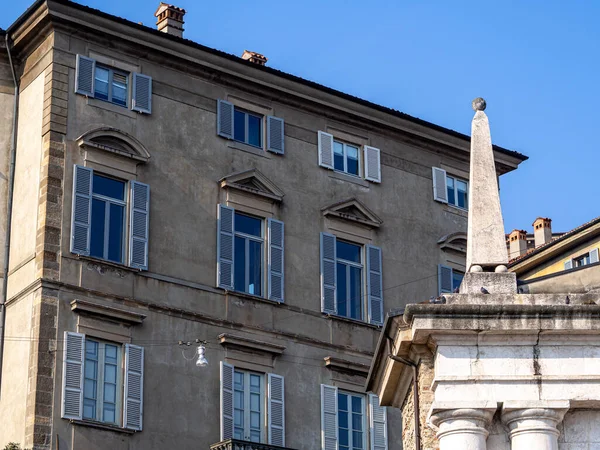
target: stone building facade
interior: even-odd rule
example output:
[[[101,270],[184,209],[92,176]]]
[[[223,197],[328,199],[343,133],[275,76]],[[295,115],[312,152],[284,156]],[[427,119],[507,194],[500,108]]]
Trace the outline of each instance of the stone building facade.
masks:
[[[448,289],[464,269],[469,147],[469,137],[281,72],[258,63],[213,50],[181,38],[184,10],[159,8],[160,31],[63,0],[37,1],[4,33],[0,64],[0,150],[1,240],[9,228],[10,244],[3,309],[0,446],[12,441],[31,448],[90,449],[234,448],[230,439],[263,442],[263,448],[345,448],[346,439],[371,450],[400,449],[400,412],[379,408],[379,401],[363,388],[385,313],[417,298],[435,296]],[[499,175],[515,169],[526,157],[498,146],[494,152]],[[15,127],[16,159],[12,208],[6,200],[11,181],[12,123]],[[15,95],[11,61],[18,87]]]

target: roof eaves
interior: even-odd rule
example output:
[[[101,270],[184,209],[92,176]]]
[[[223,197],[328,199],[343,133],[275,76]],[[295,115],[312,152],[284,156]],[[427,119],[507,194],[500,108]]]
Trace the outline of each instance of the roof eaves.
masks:
[[[192,47],[244,64],[251,66],[257,70],[261,70],[305,85],[322,91],[389,114],[446,134],[470,142],[470,137],[464,134],[418,118],[389,107],[383,106],[306,79],[266,66],[261,66],[231,54],[203,45],[191,40],[167,34],[145,25],[139,24],[118,16],[68,0],[52,0],[56,3],[64,4],[79,10],[88,12],[104,18],[118,22],[162,37],[162,38],[184,43]],[[9,32],[27,18],[30,12],[48,0],[37,0],[8,28]],[[497,145],[493,145],[494,150],[518,159],[522,162],[528,160],[528,156],[516,151],[507,149]]]

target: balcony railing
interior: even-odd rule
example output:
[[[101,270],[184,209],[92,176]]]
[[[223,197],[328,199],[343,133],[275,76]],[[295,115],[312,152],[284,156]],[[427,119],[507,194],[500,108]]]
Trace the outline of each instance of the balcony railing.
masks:
[[[252,442],[234,439],[229,439],[224,441],[211,445],[210,450],[294,450],[287,447],[282,447],[274,445],[259,443]]]

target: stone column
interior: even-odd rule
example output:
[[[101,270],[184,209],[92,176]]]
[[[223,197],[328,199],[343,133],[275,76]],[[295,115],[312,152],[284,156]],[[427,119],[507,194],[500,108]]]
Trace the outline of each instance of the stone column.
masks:
[[[531,450],[535,449],[558,450],[558,440],[559,432],[557,428],[569,408],[569,401],[548,401],[546,402],[504,402],[502,414],[502,421],[508,426],[512,450]]]
[[[465,407],[454,409],[441,409],[442,405],[434,406],[430,418],[430,422],[437,431],[437,437],[439,441],[440,450],[486,450],[486,441],[489,433],[487,429],[496,410],[495,404],[490,408],[488,403],[479,405],[484,407]]]

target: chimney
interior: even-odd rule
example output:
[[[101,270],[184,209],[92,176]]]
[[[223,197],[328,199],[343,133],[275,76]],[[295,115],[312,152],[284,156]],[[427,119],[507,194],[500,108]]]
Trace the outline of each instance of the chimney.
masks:
[[[155,13],[157,20],[157,30],[178,37],[183,37],[183,29],[185,10],[173,5],[161,2]]]
[[[535,246],[536,248],[549,242],[552,240],[552,231],[551,224],[552,220],[549,218],[538,217],[533,223],[534,231]]]
[[[262,66],[265,66],[268,60],[264,55],[254,52],[246,50],[245,50],[242,56],[240,57],[243,59]]]
[[[515,230],[510,233],[509,238],[509,257],[510,259],[519,257],[527,253],[527,234],[525,230]]]

